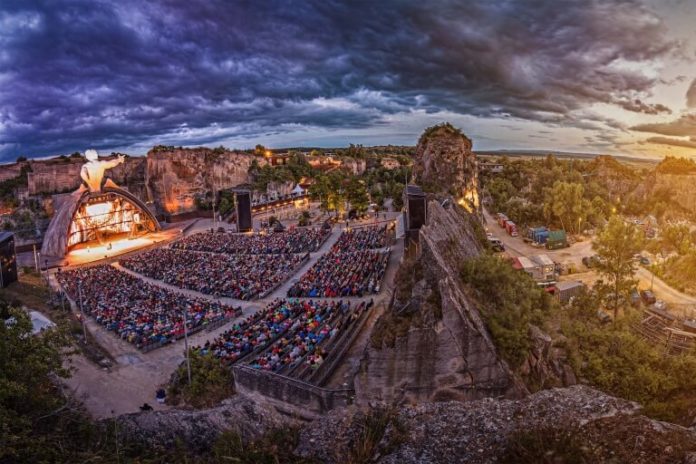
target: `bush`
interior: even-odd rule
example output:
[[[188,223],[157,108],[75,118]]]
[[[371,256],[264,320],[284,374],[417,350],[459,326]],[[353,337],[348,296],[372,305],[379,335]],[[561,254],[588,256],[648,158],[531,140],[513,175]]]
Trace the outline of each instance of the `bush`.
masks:
[[[182,363],[172,377],[168,390],[168,403],[176,405],[182,402],[195,408],[201,408],[213,406],[234,394],[234,382],[232,372],[210,353],[203,355],[195,351],[190,351],[191,373],[192,384],[188,385],[188,378],[186,362]]]

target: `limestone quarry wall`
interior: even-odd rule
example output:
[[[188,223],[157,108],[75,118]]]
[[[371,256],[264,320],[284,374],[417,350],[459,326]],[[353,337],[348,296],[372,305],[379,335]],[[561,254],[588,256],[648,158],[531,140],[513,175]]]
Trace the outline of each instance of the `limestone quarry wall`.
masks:
[[[147,153],[147,174],[146,183],[149,196],[155,204],[158,211],[165,214],[180,214],[195,210],[195,197],[209,191],[235,187],[249,182],[248,170],[255,158],[262,165],[264,160],[250,154],[201,148],[185,149],[179,148],[170,150],[154,149]]]
[[[670,192],[670,200],[673,206],[679,207],[686,214],[693,213],[696,209],[696,175],[691,175],[687,174],[683,175],[675,174],[651,173],[636,189],[633,194],[645,200],[655,193],[663,191]]]
[[[378,348],[368,345],[355,379],[356,403],[363,404],[373,401],[396,402],[404,400],[410,401],[471,400],[489,396],[520,397],[527,393],[526,389],[498,355],[494,344],[480,316],[474,300],[468,296],[458,277],[460,262],[479,255],[481,249],[472,226],[473,217],[457,206],[442,207],[436,200],[428,203],[428,224],[420,230],[421,261],[423,265],[423,279],[414,288],[410,304],[418,306],[418,301],[428,300],[434,293],[440,297],[441,318],[421,314],[422,324],[410,327],[406,336],[397,338],[393,347],[384,345]],[[411,307],[410,311],[426,311],[421,307]]]

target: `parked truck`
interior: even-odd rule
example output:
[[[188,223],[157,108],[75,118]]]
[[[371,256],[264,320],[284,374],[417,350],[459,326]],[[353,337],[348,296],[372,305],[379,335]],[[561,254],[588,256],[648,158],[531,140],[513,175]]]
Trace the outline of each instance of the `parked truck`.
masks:
[[[505,226],[505,222],[508,221],[508,217],[504,214],[502,213],[498,213],[497,216],[497,222],[500,227],[504,228]]]
[[[549,232],[546,227],[540,226],[542,227],[533,227],[528,229],[527,233],[527,237],[533,242],[539,244],[545,244],[548,238]]]
[[[517,228],[514,222],[507,220],[504,225],[505,228],[507,232],[510,236],[514,237],[518,236]]]

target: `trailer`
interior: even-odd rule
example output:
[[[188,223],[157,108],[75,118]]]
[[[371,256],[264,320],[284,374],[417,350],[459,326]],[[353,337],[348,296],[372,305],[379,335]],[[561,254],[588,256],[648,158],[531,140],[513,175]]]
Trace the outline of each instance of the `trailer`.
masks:
[[[565,303],[569,302],[571,298],[580,294],[585,288],[585,284],[579,281],[568,281],[566,282],[560,282],[556,284],[556,291],[555,293],[561,303]]]
[[[514,222],[507,220],[504,225],[505,228],[507,232],[510,236],[514,237],[518,236],[517,228]]]
[[[549,231],[547,240],[546,241],[546,248],[550,250],[564,248],[569,246],[567,239],[566,232],[563,230],[557,230],[555,231]]]
[[[549,232],[546,227],[540,226],[542,227],[537,227],[529,228],[527,232],[527,237],[533,242],[539,244],[545,244],[548,238]]]
[[[556,277],[556,264],[548,255],[543,254],[539,255],[531,256],[531,261],[535,263],[539,267],[542,278],[542,280],[547,281],[553,281]]]

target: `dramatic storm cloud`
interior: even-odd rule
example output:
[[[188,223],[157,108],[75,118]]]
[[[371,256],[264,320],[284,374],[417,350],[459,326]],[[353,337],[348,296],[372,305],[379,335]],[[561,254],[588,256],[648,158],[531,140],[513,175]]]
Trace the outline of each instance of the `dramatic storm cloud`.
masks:
[[[637,0],[467,1],[290,2],[286,1],[78,1],[58,0],[42,2],[19,0],[0,3],[0,159],[12,159],[20,154],[35,156],[80,150],[90,146],[103,149],[143,147],[157,143],[181,145],[212,144],[233,140],[250,141],[276,135],[322,133],[401,134],[416,121],[431,122],[434,115],[458,115],[482,119],[501,118],[583,130],[623,130],[613,116],[594,112],[591,107],[606,106],[643,117],[671,113],[670,108],[656,98],[653,90],[661,79],[655,64],[677,50],[678,44],[669,37],[664,21]]]

